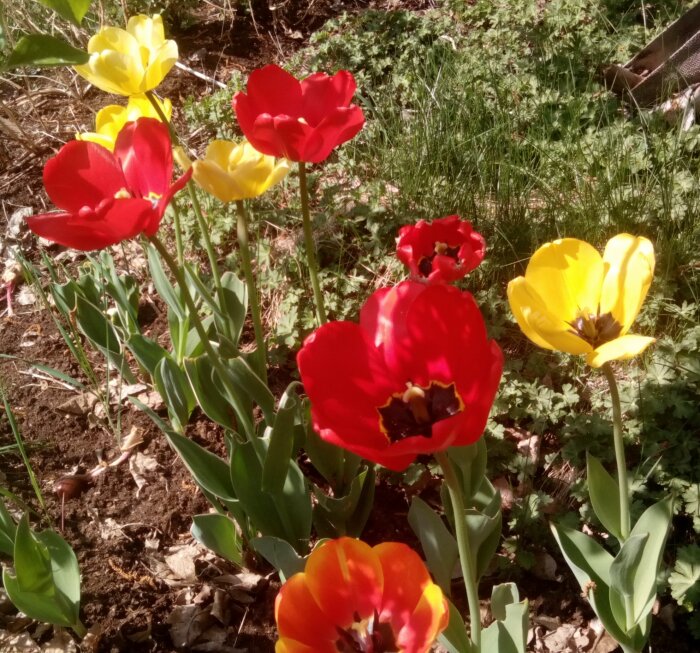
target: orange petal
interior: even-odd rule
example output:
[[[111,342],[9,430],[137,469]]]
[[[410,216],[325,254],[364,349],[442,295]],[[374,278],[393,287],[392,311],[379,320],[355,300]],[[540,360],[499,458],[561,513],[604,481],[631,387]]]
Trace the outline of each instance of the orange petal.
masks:
[[[427,653],[438,635],[447,627],[449,620],[449,609],[440,587],[431,582],[424,590],[416,607],[409,620],[400,631],[397,638],[397,643],[402,653]]]

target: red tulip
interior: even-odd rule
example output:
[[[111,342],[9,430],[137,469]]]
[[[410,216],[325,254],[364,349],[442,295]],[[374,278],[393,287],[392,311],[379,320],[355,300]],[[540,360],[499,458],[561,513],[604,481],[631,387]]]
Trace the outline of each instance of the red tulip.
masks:
[[[446,284],[429,285],[407,280],[393,288],[376,291],[361,310],[360,323],[332,322],[322,326],[306,339],[297,360],[305,390],[311,401],[313,426],[323,439],[396,471],[402,471],[420,454],[444,450],[448,447],[471,444],[481,437],[501,377],[502,355],[497,343],[488,340],[482,316],[472,296]]]
[[[156,233],[168,204],[176,192],[182,188],[191,176],[191,170],[171,185],[173,163],[168,127],[155,118],[141,118],[134,122],[127,123],[116,139],[114,153],[96,143],[84,141],[72,141],[63,146],[55,157],[46,162],[43,175],[44,184],[50,199],[63,211],[28,217],[28,226],[37,235],[62,245],[85,251],[101,249],[142,233],[150,236]]]
[[[310,554],[304,572],[293,575],[282,587],[275,602],[275,616],[280,637],[275,648],[276,653],[336,653],[340,651],[392,651],[400,653],[427,653],[437,636],[447,627],[449,619],[448,605],[439,587],[433,583],[424,564],[417,554],[403,543],[388,542],[372,547],[358,540],[344,537],[323,543]]]
[[[415,225],[402,226],[397,241],[397,255],[415,277],[426,279],[430,282],[451,283],[463,277],[482,262],[485,252],[485,242],[483,237],[473,230],[471,223],[461,219],[456,214],[429,222],[420,219]]]
[[[247,93],[239,92],[234,95],[232,105],[243,133],[250,143],[261,153],[303,162],[317,163],[326,159],[334,148],[351,139],[360,131],[365,121],[362,109],[350,103],[356,87],[352,73],[342,70],[331,77],[324,73],[316,73],[300,81],[276,65],[271,64],[252,72],[247,85]]]

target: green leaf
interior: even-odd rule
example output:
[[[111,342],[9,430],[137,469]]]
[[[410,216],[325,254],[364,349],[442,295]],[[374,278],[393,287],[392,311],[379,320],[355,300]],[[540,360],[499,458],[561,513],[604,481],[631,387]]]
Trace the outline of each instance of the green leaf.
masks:
[[[408,515],[408,520],[411,527],[420,540],[426,559],[427,565],[437,583],[442,589],[446,596],[450,596],[450,589],[452,574],[458,560],[458,548],[456,540],[449,531],[441,518],[428,504],[418,497],[413,497]]]
[[[79,26],[88,10],[92,0],[37,0],[43,5],[53,10],[65,19]]]
[[[183,361],[186,373],[198,404],[208,417],[225,428],[232,429],[234,425],[236,411],[221,390],[221,385],[217,375],[207,356],[201,356],[194,359],[187,358]]]
[[[645,545],[638,566],[638,572],[635,578],[633,600],[634,609],[633,610],[635,623],[639,623],[650,611],[656,594],[657,578],[663,552],[670,526],[672,514],[672,498],[668,497],[647,508],[632,529],[631,536],[648,534],[648,540]]]
[[[482,632],[481,651],[491,651],[502,653],[526,653],[526,648],[528,625],[528,601],[519,602],[510,602],[501,606],[505,613],[502,619],[498,619]],[[499,586],[493,588],[492,600],[495,593],[497,601],[504,601],[511,590],[509,589],[501,591]]]
[[[125,344],[139,364],[153,377],[155,376],[155,371],[158,364],[163,357],[167,355],[167,351],[153,340],[138,333],[131,335]]]
[[[66,65],[74,65],[85,64],[90,56],[85,52],[76,48],[59,38],[44,34],[30,34],[22,37],[10,54],[3,67],[7,70],[24,66],[48,67]]]
[[[273,425],[275,420],[275,399],[268,387],[253,370],[247,362],[241,357],[225,361],[231,373],[231,378],[229,382],[231,392],[238,393],[242,390],[259,406],[263,413],[264,419],[267,425]]]
[[[282,539],[271,536],[262,536],[254,539],[250,542],[250,546],[258,553],[264,557],[269,563],[273,565],[278,572],[282,582],[286,582],[289,578],[295,574],[303,571],[305,566],[305,558],[300,556],[289,543]]]
[[[304,400],[304,421],[306,428],[306,434],[304,448],[312,464],[335,491],[342,485],[344,477],[344,470],[345,452],[342,448],[324,441],[313,429],[309,412],[309,402]]]
[[[506,619],[506,607],[511,604],[515,604],[519,602],[519,593],[515,583],[510,582],[500,584],[492,588],[491,603],[490,608],[494,619],[502,621]]]
[[[341,496],[329,496],[316,486],[314,486],[314,495],[316,499],[313,514],[313,520],[319,535],[323,537],[333,538],[346,535],[357,536],[364,525],[364,517],[367,510],[367,495],[373,498],[374,491],[375,474],[374,467],[361,471],[353,480],[347,493]],[[358,508],[361,515],[357,516]]]
[[[14,553],[14,544],[17,528],[15,523],[2,500],[0,500],[0,552],[8,556],[12,557]]]
[[[287,388],[280,401],[273,425],[270,430],[268,451],[264,462],[262,484],[263,491],[275,494],[282,490],[287,472],[289,462],[293,453],[295,419],[298,413],[299,401],[296,388],[301,385],[297,382],[292,382]]]
[[[450,653],[478,653],[467,633],[465,624],[458,610],[451,601],[447,599],[449,610],[449,622],[447,628],[442,632],[438,638],[438,642]],[[487,649],[481,649],[486,653]]]
[[[184,302],[180,297],[179,293],[172,285],[169,281],[161,262],[159,253],[155,247],[149,243],[147,250],[149,267],[154,285],[159,295],[175,314],[180,322],[184,321],[187,317],[187,310]]]
[[[220,302],[223,313],[230,322],[235,343],[238,343],[245,321],[248,303],[247,292],[247,287],[245,283],[229,270],[222,275],[221,280],[223,292]]]
[[[212,513],[210,514],[202,514],[193,516],[193,522],[190,532],[197,541],[223,558],[239,566],[243,565],[242,552],[242,545],[234,522],[225,515]]]
[[[481,486],[486,471],[487,453],[485,441],[482,439],[471,445],[459,447],[450,447],[447,452],[460,478],[461,484],[464,490],[465,503],[467,507],[471,507],[471,499],[477,492]]]
[[[619,552],[613,561],[610,568],[611,587],[620,592],[623,597],[632,597],[635,591],[635,577],[644,547],[648,539],[648,534],[631,535],[623,544]],[[627,624],[627,631],[635,624]]]
[[[700,602],[700,546],[692,544],[678,550],[674,568],[668,579],[672,596],[679,604],[691,607]]]
[[[226,500],[236,499],[236,494],[230,479],[229,467],[226,461],[220,458],[189,439],[171,430],[167,430],[165,434],[168,441],[171,446],[179,456],[192,475],[195,481],[203,488],[212,494]]]
[[[155,369],[154,382],[167,407],[170,416],[178,431],[183,432],[191,413],[195,406],[195,399],[186,375],[169,355],[165,355]]]
[[[606,530],[622,542],[621,517],[618,485],[602,465],[598,459],[591,454],[587,454],[587,474],[589,493],[594,512]]]

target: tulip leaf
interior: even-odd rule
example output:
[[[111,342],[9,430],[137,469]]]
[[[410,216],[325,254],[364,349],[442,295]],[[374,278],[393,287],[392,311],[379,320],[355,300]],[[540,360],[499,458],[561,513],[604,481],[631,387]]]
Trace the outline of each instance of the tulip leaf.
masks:
[[[314,486],[314,495],[317,501],[313,511],[313,518],[316,529],[321,537],[359,536],[371,511],[376,475],[374,467],[363,469],[351,482],[348,492],[341,496],[328,496],[319,487]]]
[[[222,275],[221,280],[223,290],[222,296],[219,300],[224,317],[228,320],[231,326],[235,343],[238,343],[244,324],[248,306],[247,285],[229,270]]]
[[[167,351],[155,341],[139,333],[133,333],[125,343],[127,347],[139,364],[149,373],[151,377],[155,377],[155,371],[158,364],[163,357],[167,355]]]
[[[515,583],[510,582],[497,585],[492,588],[490,608],[493,618],[502,621],[506,619],[506,607],[511,604],[515,604],[519,602],[519,592]]]
[[[187,358],[183,361],[186,373],[199,406],[208,417],[225,428],[230,429],[234,426],[235,418],[235,411],[221,390],[221,384],[207,356],[201,356],[194,359]]]
[[[175,314],[181,323],[187,318],[187,311],[184,302],[180,297],[178,292],[169,281],[161,262],[159,253],[155,247],[149,243],[147,249],[149,269],[151,274],[151,278],[158,294]]]
[[[235,525],[228,516],[212,513],[210,514],[202,514],[193,516],[193,523],[190,530],[193,537],[201,544],[223,558],[239,566],[243,565],[242,552],[242,544]]]
[[[341,486],[344,479],[344,449],[324,441],[313,428],[310,412],[310,405],[307,398],[304,402],[303,410],[305,427],[305,437],[304,448],[312,464],[336,492]]]
[[[630,536],[622,545],[620,550],[610,566],[611,586],[618,591],[625,597],[631,597],[634,593],[634,581],[638,565],[648,538],[648,533]],[[634,624],[628,624],[628,629],[633,625]]]
[[[519,602],[519,594],[513,582],[496,586],[492,589],[492,611],[496,620],[482,632],[481,651],[498,651],[498,653],[526,653],[526,648],[528,625],[528,600]]]
[[[438,636],[438,642],[446,649],[448,653],[478,653],[476,648],[469,638],[464,621],[455,605],[448,599],[446,599],[449,607],[449,620],[447,628]],[[485,651],[488,649],[481,649]]]
[[[73,23],[79,27],[91,4],[92,0],[37,0],[43,5],[53,10],[63,18]]]
[[[447,452],[453,464],[460,479],[464,491],[465,503],[470,504],[470,500],[478,491],[482,484],[486,469],[487,455],[486,445],[483,438],[475,443],[467,446],[457,447],[450,447]]]
[[[606,530],[621,542],[623,541],[621,525],[621,516],[618,485],[612,477],[604,468],[598,459],[591,454],[587,454],[587,476],[589,493],[594,512]]]
[[[253,401],[260,407],[266,424],[271,426],[275,423],[274,397],[268,387],[253,370],[249,364],[241,357],[226,361],[231,375],[229,384],[232,382],[235,389],[231,388],[232,391],[243,390],[249,397]]]
[[[250,542],[250,546],[258,553],[264,557],[278,571],[281,582],[286,582],[289,578],[295,574],[303,571],[305,566],[305,558],[300,556],[289,543],[282,539],[272,536],[261,536],[254,539]]]
[[[8,556],[12,557],[14,553],[14,544],[17,527],[14,521],[2,500],[0,500],[0,552]]]
[[[264,492],[278,493],[283,489],[289,461],[293,455],[294,435],[294,427],[295,419],[298,413],[299,401],[296,388],[301,385],[297,382],[292,382],[287,388],[280,401],[273,425],[270,429],[269,438],[269,444],[263,467],[262,488]]]
[[[446,595],[450,597],[452,575],[458,560],[458,549],[457,542],[445,525],[442,519],[428,504],[418,497],[413,497],[408,514],[408,520],[411,527],[420,540],[426,559],[427,564],[437,583]]]
[[[195,406],[195,399],[186,375],[169,355],[165,355],[156,366],[154,377],[155,384],[165,403],[172,421],[178,431],[183,432],[191,413]]]
[[[76,48],[59,38],[44,34],[32,34],[21,37],[2,67],[7,70],[24,66],[46,67],[85,64],[90,56],[85,52]]]

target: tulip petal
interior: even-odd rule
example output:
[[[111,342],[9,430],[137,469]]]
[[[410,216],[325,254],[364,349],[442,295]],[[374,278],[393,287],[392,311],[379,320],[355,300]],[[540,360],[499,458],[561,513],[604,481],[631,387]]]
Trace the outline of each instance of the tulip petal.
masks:
[[[171,143],[167,125],[154,118],[141,118],[137,121],[128,123],[120,132],[115,143],[115,155],[121,164],[130,191],[137,196],[148,198],[150,193],[160,196],[164,195],[169,187],[173,168]]]
[[[424,590],[411,617],[399,632],[396,642],[402,653],[426,653],[439,634],[449,625],[449,612],[447,604],[442,592],[438,586],[431,583]]]
[[[165,211],[173,196],[183,188],[191,178],[193,173],[192,168],[189,168],[168,188],[159,201],[155,211],[152,212],[151,218],[144,228],[144,233],[148,236],[154,235],[157,231]]]
[[[342,628],[346,628],[353,623],[355,613],[362,619],[372,616],[375,610],[379,611],[381,607],[383,584],[383,572],[379,560],[369,545],[353,538],[345,537],[323,543],[307,560],[305,571],[307,585],[316,602],[321,605],[330,622]]]
[[[655,338],[629,334],[615,339],[600,346],[587,355],[587,363],[596,369],[611,360],[624,360],[632,358],[644,351],[649,345],[655,342]]]
[[[46,163],[43,173],[44,186],[52,202],[58,207],[70,213],[76,213],[85,206],[95,207],[106,198],[113,198],[116,193],[126,187],[126,181],[118,162],[109,150],[92,142],[72,141],[64,145],[57,154]]]
[[[177,43],[173,40],[168,40],[155,50],[152,50],[150,60],[146,68],[141,87],[142,92],[148,91],[157,87],[162,81],[176,63],[179,55]]]
[[[583,354],[592,352],[592,346],[583,339],[570,331],[571,327],[564,321],[565,317],[555,313],[538,293],[526,277],[518,277],[509,283],[507,293],[510,306],[518,324],[525,335],[533,342],[539,346],[547,349],[561,351],[573,354]]]
[[[353,75],[344,69],[332,76],[322,73],[312,74],[301,82],[301,89],[303,106],[302,115],[310,126],[315,127],[327,116],[340,107],[348,107],[356,89],[356,84]]]
[[[193,177],[196,182],[201,188],[221,201],[226,203],[239,199],[243,199],[240,196],[241,190],[228,173],[212,160],[205,159],[196,161],[192,165]]]
[[[247,83],[247,97],[254,114],[286,115],[295,119],[302,116],[302,92],[300,82],[292,75],[275,64],[269,64],[252,72]],[[237,101],[234,95],[234,106]]]
[[[648,239],[623,233],[616,236],[607,243],[603,257],[605,268],[605,277],[602,288],[600,303],[601,315],[610,312],[618,323],[622,326],[621,334],[625,335],[636,318],[647,293],[653,277],[655,262],[653,246]]]
[[[86,251],[101,249],[137,235],[141,232],[153,213],[153,209],[150,202],[140,199],[124,199],[115,201],[104,213],[87,217],[65,213],[56,213],[33,216],[27,219],[28,226],[34,233],[55,243],[76,249]]]
[[[571,238],[567,238],[545,244],[537,250],[528,263],[525,276],[530,288],[534,289],[550,312],[564,322],[573,321],[581,310],[597,313],[604,272],[602,258],[595,248],[583,241]]]
[[[354,106],[338,108],[324,118],[313,131],[312,135],[303,146],[302,160],[312,163],[318,163],[326,159],[334,148],[350,140],[361,130],[365,123],[364,115],[360,107]]]
[[[126,30],[141,45],[151,49],[159,47],[165,42],[164,28],[161,16],[157,14],[152,17],[141,14],[133,16],[128,20]]]

